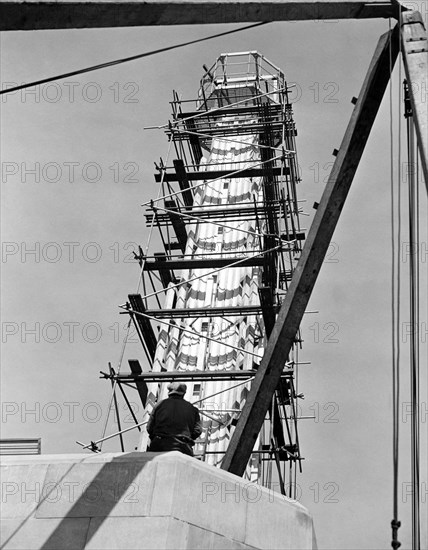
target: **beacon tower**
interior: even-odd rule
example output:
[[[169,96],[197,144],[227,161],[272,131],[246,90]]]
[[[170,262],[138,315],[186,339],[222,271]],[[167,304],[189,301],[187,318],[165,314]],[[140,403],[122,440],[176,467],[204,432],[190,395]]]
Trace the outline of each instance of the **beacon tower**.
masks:
[[[295,141],[296,132],[285,74],[257,51],[221,54],[210,68],[206,67],[195,99],[184,100],[174,91],[172,105],[172,119],[165,129],[171,146],[169,158],[158,166],[155,178],[160,186],[160,195],[151,202],[146,214],[146,222],[152,233],[156,228],[162,250],[138,255],[142,276],[142,292],[129,295],[127,310],[134,322],[150,365],[150,372],[143,373],[139,361],[130,361],[131,377],[115,377],[120,382],[135,381],[145,408],[143,422],[147,419],[157,401],[166,397],[167,382],[174,380],[186,381],[188,388],[186,398],[200,408],[205,429],[195,448],[195,456],[213,465],[220,465],[255,374],[300,253],[305,234],[300,227],[297,188],[299,180]],[[253,454],[246,471],[247,478],[267,486],[279,479],[281,492],[293,495],[293,479],[301,460],[297,428],[296,379],[300,341],[297,336],[293,352],[284,359],[284,371],[262,430],[255,441]],[[148,435],[143,429],[138,450],[147,449]]]

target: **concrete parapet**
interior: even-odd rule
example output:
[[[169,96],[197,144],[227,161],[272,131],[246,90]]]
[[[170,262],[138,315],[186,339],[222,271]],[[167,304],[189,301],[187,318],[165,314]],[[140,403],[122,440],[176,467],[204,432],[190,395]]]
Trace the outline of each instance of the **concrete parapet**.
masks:
[[[60,549],[64,550],[202,548],[222,549],[267,548],[299,550],[316,548],[311,517],[305,508],[298,503],[279,494],[177,452],[163,453],[133,453],[120,454],[70,455],[43,455],[23,457],[4,457],[1,462],[1,549]]]

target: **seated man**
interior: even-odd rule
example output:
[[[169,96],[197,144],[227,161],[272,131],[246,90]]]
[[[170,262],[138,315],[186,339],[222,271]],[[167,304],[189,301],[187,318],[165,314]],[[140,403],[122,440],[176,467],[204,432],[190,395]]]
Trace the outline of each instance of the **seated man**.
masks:
[[[163,451],[171,451],[176,450],[193,457],[193,451],[194,441],[199,437],[202,432],[202,426],[198,409],[183,398],[187,388],[186,384],[177,382],[173,382],[168,385],[168,398],[157,404],[153,410],[147,425],[147,430],[150,436],[151,442],[147,450],[156,452]]]

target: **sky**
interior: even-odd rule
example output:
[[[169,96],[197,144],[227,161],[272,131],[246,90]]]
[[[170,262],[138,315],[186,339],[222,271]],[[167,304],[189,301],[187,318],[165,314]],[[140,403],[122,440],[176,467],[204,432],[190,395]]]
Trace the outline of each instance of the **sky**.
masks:
[[[87,453],[77,443],[101,438],[110,399],[110,382],[99,379],[99,371],[120,364],[126,320],[118,308],[138,286],[138,266],[131,261],[132,250],[140,243],[144,248],[148,235],[141,204],[158,194],[153,164],[166,156],[168,143],[162,131],[142,129],[168,122],[173,88],[185,98],[195,97],[204,64],[210,65],[220,53],[257,50],[285,72],[287,82],[296,84],[291,97],[298,134],[297,149],[302,178],[298,198],[304,199],[302,225],[309,229],[314,211],[312,206],[319,198],[352,112],[351,98],[358,95],[379,36],[388,30],[389,20],[278,23],[220,38],[7,96],[1,102],[2,234],[2,294],[1,437],[42,437],[42,453]],[[303,345],[299,375],[299,390],[305,394],[300,413],[316,418],[301,420],[299,431],[304,472],[298,477],[299,500],[313,514],[319,549],[381,549],[390,547],[392,510],[391,190],[390,100],[388,88],[308,307],[302,323]],[[26,82],[214,34],[245,25],[208,25],[198,26],[1,33],[1,84]],[[402,548],[411,548],[409,440],[408,258],[407,207],[404,201],[400,264],[402,269],[400,451],[399,513]],[[405,73],[397,62],[392,81],[393,184],[396,191],[400,164],[406,163],[404,119],[398,108],[399,87]],[[425,186],[421,183],[421,366],[427,365],[427,204]],[[421,371],[421,464],[427,464],[427,415],[426,370]],[[123,359],[138,358],[144,362],[141,346],[133,341],[127,344]],[[422,517],[426,517],[427,472],[422,470]],[[134,430],[126,438],[127,450],[133,450],[139,438]],[[104,445],[103,451],[120,451],[117,437]],[[428,547],[426,520],[422,525],[422,547]],[[125,426],[133,425],[129,413],[123,408]],[[417,6],[427,21],[426,1]],[[118,429],[110,417],[106,434]],[[404,200],[406,181],[402,176]]]

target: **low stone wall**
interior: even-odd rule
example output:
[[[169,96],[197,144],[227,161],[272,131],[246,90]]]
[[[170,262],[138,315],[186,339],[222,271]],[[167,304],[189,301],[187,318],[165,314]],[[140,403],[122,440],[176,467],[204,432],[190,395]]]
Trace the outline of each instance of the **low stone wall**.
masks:
[[[122,454],[68,455],[45,455],[22,457],[3,457],[1,464],[1,548],[25,550],[40,549],[64,550],[91,549],[197,549],[242,549],[246,548],[273,549],[316,549],[311,518],[306,509],[297,502],[177,452],[163,453],[134,453]]]

